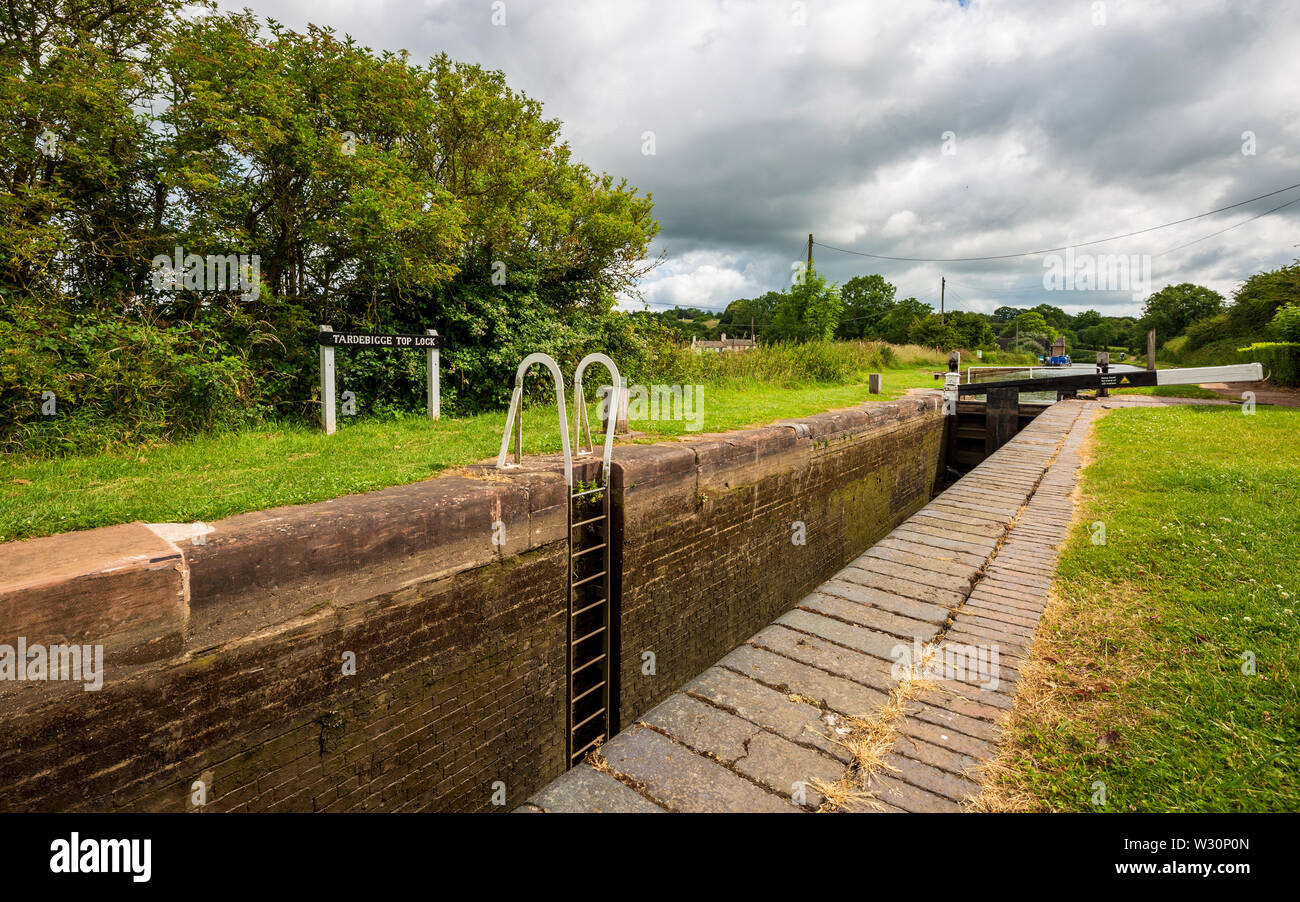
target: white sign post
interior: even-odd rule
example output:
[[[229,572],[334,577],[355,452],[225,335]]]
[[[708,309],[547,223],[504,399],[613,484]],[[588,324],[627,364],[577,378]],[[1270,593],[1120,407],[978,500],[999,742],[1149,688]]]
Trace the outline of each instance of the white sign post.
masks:
[[[333,434],[336,430],[335,370],[334,346],[321,342],[320,349],[321,400],[322,407],[321,412],[322,425],[326,434]],[[321,325],[319,330],[324,333],[333,331],[331,326]]]
[[[320,346],[321,401],[321,421],[326,435],[336,432],[336,377],[334,351],[336,347],[381,348],[400,350],[424,350],[426,354],[427,415],[432,420],[440,419],[440,353],[441,341],[436,330],[426,330],[424,335],[376,334],[345,332],[335,333],[331,326],[321,324],[318,339]]]
[[[426,352],[427,382],[427,412],[430,419],[437,421],[440,417],[440,350],[436,347],[430,347]],[[426,330],[426,335],[437,337],[437,330]]]

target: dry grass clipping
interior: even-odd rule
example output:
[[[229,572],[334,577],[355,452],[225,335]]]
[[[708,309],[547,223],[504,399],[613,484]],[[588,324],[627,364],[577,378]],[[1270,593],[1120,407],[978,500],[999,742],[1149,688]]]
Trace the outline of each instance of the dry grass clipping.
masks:
[[[819,811],[836,811],[862,807],[880,809],[884,807],[866,787],[872,775],[881,770],[895,770],[886,759],[897,737],[897,725],[905,716],[905,704],[909,700],[935,686],[926,671],[937,649],[934,645],[924,647],[920,662],[912,662],[909,674],[892,689],[886,703],[874,718],[848,717],[847,722],[851,732],[843,736],[828,735],[824,737],[849,751],[851,760],[843,777],[832,783],[817,779],[809,780],[808,785],[825,798]]]

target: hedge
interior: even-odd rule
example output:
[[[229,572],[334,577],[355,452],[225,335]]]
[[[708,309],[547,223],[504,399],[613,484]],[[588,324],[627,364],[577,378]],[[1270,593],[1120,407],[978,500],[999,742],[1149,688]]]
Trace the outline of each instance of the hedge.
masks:
[[[1300,386],[1300,342],[1259,342],[1237,350],[1242,362],[1258,362],[1264,365],[1266,373],[1274,384],[1289,386]]]

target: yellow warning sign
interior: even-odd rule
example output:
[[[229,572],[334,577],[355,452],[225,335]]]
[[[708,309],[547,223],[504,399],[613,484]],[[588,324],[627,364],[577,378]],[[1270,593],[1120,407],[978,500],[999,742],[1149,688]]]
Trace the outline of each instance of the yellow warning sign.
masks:
[[[1129,380],[1126,376],[1121,378],[1120,383],[1121,384],[1128,384],[1130,380]]]

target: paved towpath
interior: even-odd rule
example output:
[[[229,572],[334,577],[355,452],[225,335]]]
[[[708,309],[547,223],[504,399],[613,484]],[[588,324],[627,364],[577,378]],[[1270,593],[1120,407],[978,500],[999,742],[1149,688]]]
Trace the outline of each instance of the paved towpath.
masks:
[[[1069,528],[1081,446],[1099,406],[1095,402],[1067,400],[1049,408],[1000,450],[783,615],[608,742],[595,757],[552,782],[519,810],[632,812],[687,811],[954,811],[980,792],[977,764],[993,756],[1003,720],[1012,705],[1020,663],[1025,660],[1048,595],[1059,547]],[[916,649],[928,663],[929,680],[915,683],[898,663]]]

